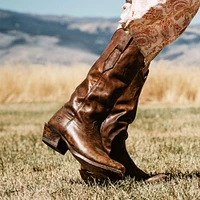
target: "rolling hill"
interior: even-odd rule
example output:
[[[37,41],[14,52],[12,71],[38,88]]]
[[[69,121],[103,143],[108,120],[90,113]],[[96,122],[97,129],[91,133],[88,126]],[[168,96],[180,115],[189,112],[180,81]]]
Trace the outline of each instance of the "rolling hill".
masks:
[[[105,48],[117,26],[118,19],[116,18],[109,19],[103,18],[76,18],[68,16],[45,16],[13,12],[4,10],[0,10],[0,63],[10,62],[19,63],[32,63],[47,64],[52,63],[68,65],[74,63],[87,63],[92,64]],[[200,25],[196,25],[194,26],[189,26],[182,36],[177,41],[163,49],[163,50],[156,59],[157,60],[163,59],[178,62],[183,62],[188,65],[195,64],[200,64],[199,52],[200,48]]]

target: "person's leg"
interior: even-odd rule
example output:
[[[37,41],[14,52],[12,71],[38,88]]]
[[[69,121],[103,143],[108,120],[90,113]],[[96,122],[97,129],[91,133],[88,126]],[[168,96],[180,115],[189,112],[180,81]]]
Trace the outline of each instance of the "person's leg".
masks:
[[[142,3],[136,0],[131,8],[138,8],[133,6],[139,3],[139,10],[133,10],[133,12],[129,12],[131,7],[132,1],[130,0],[126,0],[127,5],[124,6],[124,12],[122,16],[121,24],[124,29],[131,34],[135,35],[137,40],[137,44],[143,53],[146,59],[146,63],[150,63],[151,59],[155,58],[155,57],[163,47],[175,40],[183,31],[189,23],[197,11],[198,5],[199,7],[199,2],[189,4],[187,0],[183,1],[181,7],[177,7],[181,3],[173,1],[174,2],[170,5],[174,8],[170,10],[169,1],[164,2],[161,10],[157,8],[155,2],[153,3],[155,7],[150,7],[153,2],[147,2],[147,5],[142,5]],[[127,129],[129,124],[134,120],[137,108],[138,100],[140,93],[144,83],[144,73],[139,73],[135,78],[126,90],[119,99],[118,99],[109,115],[103,123],[101,130],[102,138],[104,147],[109,154],[111,158],[121,163],[125,166],[126,170],[125,174],[135,178],[139,180],[142,179],[146,179],[149,175],[137,168],[137,167],[128,154],[125,144],[125,140],[128,136]],[[165,23],[167,23],[171,16],[172,19],[171,22],[176,28],[179,24],[179,30],[176,32],[169,29],[163,30],[166,28]],[[168,7],[168,15],[163,13],[162,19],[163,17],[162,23],[157,17],[156,19],[154,15],[150,15],[150,12],[157,12],[161,13],[161,11],[165,12]],[[151,29],[151,31],[158,29],[157,34],[153,36],[151,41],[149,38],[153,32],[149,32],[149,26]],[[174,15],[175,15],[182,12],[183,15],[179,15],[179,18],[174,19]],[[152,23],[144,26],[139,23],[142,21],[145,23]],[[193,11],[189,13],[181,11],[185,10],[186,12],[188,8]],[[143,12],[145,7],[147,15]],[[171,38],[170,35],[167,31],[171,31]],[[173,12],[176,6],[176,11],[178,12]],[[140,14],[142,18],[137,18]],[[161,34],[166,31],[165,35]],[[163,42],[160,45],[159,42]],[[134,16],[134,12],[136,15]],[[185,20],[187,17],[187,21]],[[185,23],[181,22],[185,21]]]
[[[45,126],[43,136],[43,141],[49,146],[63,154],[69,149],[72,154],[80,163],[84,169],[90,171],[96,177],[101,179],[109,177],[111,179],[123,179],[125,172],[125,168],[122,164],[111,159],[108,154],[104,149],[100,132],[100,128],[102,123],[109,114],[110,111],[118,98],[130,84],[133,79],[144,66],[144,58],[134,41],[134,38],[130,37],[123,29],[119,29],[114,34],[108,46],[89,72],[86,78],[76,89],[71,98],[49,121]]]
[[[127,32],[135,37],[138,46],[145,58],[145,63],[148,65],[151,61],[160,51],[163,47],[177,39],[187,26],[197,11],[199,6],[199,1],[194,2],[187,0],[182,1],[182,2],[166,0],[167,1],[142,2],[139,0],[135,0],[132,5],[132,0],[126,0],[126,3],[123,7],[122,19],[120,22],[120,26]],[[146,179],[148,175],[137,168],[135,164],[128,154],[125,145],[125,140],[127,133],[128,124],[132,122],[135,116],[139,95],[143,85],[142,76],[138,76],[133,81],[128,88],[117,101],[114,106],[109,115],[104,122],[101,128],[101,132],[103,144],[104,147],[111,157],[124,165],[126,169],[126,174],[137,179]],[[81,173],[86,177],[87,172],[83,170]]]
[[[147,70],[144,72],[141,70],[138,74],[133,80],[129,86],[116,102],[108,117],[106,118],[102,124],[100,132],[101,132],[103,145],[106,151],[110,156],[113,159],[121,163],[125,166],[126,170],[125,175],[135,178],[137,180],[144,180],[151,177],[138,168],[130,157],[126,149],[125,141],[128,137],[128,133],[127,131],[128,127],[134,120],[136,115],[139,98],[142,89],[148,74]]]
[[[152,23],[155,27],[145,26],[141,26],[141,23],[136,24],[134,23],[127,24],[123,23],[121,27],[136,38],[137,43],[136,43],[134,48],[127,44],[126,48],[120,52],[120,57],[118,57],[116,51],[108,51],[106,50],[100,58],[100,67],[97,62],[89,73],[85,81],[80,85],[72,96],[71,100],[50,120],[49,124],[45,126],[43,141],[50,146],[64,154],[68,147],[72,153],[82,165],[82,169],[97,177],[114,177],[118,179],[124,175],[124,166],[109,158],[109,156],[103,146],[99,130],[102,122],[108,115],[115,102],[118,98],[129,85],[131,81],[130,79],[134,78],[141,67],[137,70],[134,71],[132,75],[124,76],[124,72],[131,69],[131,65],[135,67],[136,63],[140,63],[142,65],[137,58],[141,57],[136,54],[142,52],[143,58],[148,64],[163,47],[159,42],[162,42],[163,45],[168,45],[160,40],[159,39],[159,35],[151,35],[156,32],[149,32],[149,27],[152,31],[156,27],[162,27],[159,23]],[[185,27],[181,27],[174,37],[177,37],[181,34]],[[112,70],[108,67],[111,63],[115,66]],[[96,124],[93,122],[97,122],[98,126],[90,127],[91,124]],[[115,157],[114,154],[111,149],[110,157]],[[172,41],[167,39],[167,35],[164,36],[165,41]],[[128,58],[133,59],[133,57],[137,60],[136,61],[125,59]],[[93,136],[87,141],[88,134]],[[123,55],[126,55],[128,50],[128,55],[124,60]],[[106,91],[103,90],[104,84],[106,85]],[[110,76],[111,82],[106,82]],[[58,138],[56,133],[62,137],[62,139]],[[103,99],[103,92],[107,94]],[[103,65],[107,66],[101,71]],[[193,14],[186,19],[191,19]],[[122,81],[127,86],[122,86]],[[85,127],[83,128],[77,125],[78,124]],[[136,22],[141,22],[139,18]],[[150,36],[152,40],[147,40]],[[107,54],[110,58],[105,58]],[[119,66],[120,70],[115,70]],[[87,130],[89,126],[92,130]],[[152,20],[148,18],[147,22]],[[118,39],[113,41],[117,43]],[[96,149],[94,145],[98,144]],[[155,37],[156,41],[151,37]],[[142,42],[146,39],[146,43]],[[128,81],[124,80],[128,77]],[[117,78],[117,82],[113,81]],[[132,20],[128,19],[129,23]],[[157,33],[163,33],[161,31]],[[145,16],[143,21],[146,19]],[[94,140],[97,141],[95,144]],[[130,12],[132,17],[132,12]],[[147,13],[149,18],[149,13]]]

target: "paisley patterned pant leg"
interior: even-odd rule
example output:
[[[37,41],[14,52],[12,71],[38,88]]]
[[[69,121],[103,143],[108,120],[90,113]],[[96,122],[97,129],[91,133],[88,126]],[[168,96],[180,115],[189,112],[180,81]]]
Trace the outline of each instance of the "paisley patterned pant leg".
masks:
[[[160,51],[167,45],[171,43],[179,37],[187,27],[197,12],[200,6],[200,0],[132,0],[128,0],[123,6],[123,11],[121,15],[121,19],[119,22],[119,28],[122,28],[134,37],[137,42],[138,46],[145,58],[145,61],[147,64],[151,62]]]

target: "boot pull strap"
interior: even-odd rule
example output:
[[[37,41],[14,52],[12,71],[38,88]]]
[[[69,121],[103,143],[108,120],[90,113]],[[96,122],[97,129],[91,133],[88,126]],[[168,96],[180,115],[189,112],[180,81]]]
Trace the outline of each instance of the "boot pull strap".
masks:
[[[123,52],[133,39],[133,37],[132,37],[128,34],[122,29],[118,29],[117,32],[119,32],[120,37],[116,39],[119,39],[119,43],[118,41],[116,48],[121,52]]]
[[[104,72],[109,70],[113,68],[119,59],[121,55],[125,50],[133,39],[133,37],[132,37],[126,33],[123,29],[118,29],[115,33],[112,39],[112,41],[116,42],[115,46],[114,46],[113,50],[108,56],[104,63]]]

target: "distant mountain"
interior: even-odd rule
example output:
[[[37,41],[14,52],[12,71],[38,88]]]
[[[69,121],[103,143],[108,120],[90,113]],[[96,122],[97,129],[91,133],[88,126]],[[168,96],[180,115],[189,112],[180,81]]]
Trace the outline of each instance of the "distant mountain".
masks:
[[[0,11],[0,63],[10,62],[19,63],[37,63],[46,64],[50,63],[63,64],[80,63],[80,62],[92,64],[95,60],[102,52],[108,43],[118,24],[119,19],[115,18],[111,19],[99,18],[75,18],[68,16],[47,16],[27,14],[1,10]],[[185,32],[177,41],[163,49],[163,50],[159,55],[156,60],[164,59],[187,63],[188,65],[195,64],[200,64],[199,52],[200,48],[200,25],[195,26],[190,26]]]

